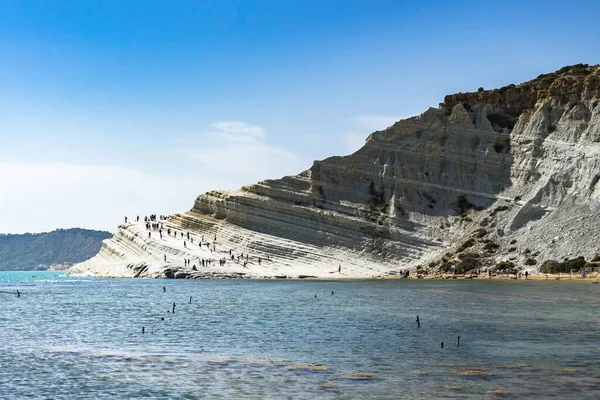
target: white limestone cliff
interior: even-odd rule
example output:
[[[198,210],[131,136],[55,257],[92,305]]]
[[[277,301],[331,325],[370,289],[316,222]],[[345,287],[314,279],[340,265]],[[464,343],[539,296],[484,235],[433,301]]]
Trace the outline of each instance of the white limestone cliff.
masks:
[[[143,224],[123,224],[112,238],[106,240],[97,256],[70,269],[68,273],[105,276],[178,277],[281,277],[362,278],[386,275],[405,268],[426,267],[444,268],[462,263],[471,268],[486,267],[504,260],[534,268],[544,260],[580,256],[591,257],[598,251],[597,232],[600,221],[600,82],[600,66],[575,65],[515,86],[447,96],[443,104],[416,117],[405,119],[384,130],[372,133],[363,147],[352,155],[317,161],[309,169],[297,175],[246,186],[237,191],[212,191],[199,196],[190,210],[163,221],[163,240],[153,231],[150,240]],[[193,235],[195,244],[166,235],[166,228]],[[225,265],[198,266],[201,259],[227,257]],[[183,267],[184,258],[197,265],[198,272]],[[236,262],[239,254],[250,255],[246,265]],[[199,248],[198,242],[202,237],[212,244]]]

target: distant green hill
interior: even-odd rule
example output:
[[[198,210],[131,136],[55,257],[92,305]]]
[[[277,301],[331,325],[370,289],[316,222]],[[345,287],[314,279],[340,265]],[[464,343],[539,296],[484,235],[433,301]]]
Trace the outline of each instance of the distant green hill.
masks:
[[[74,228],[72,229],[59,229],[51,232],[31,234],[0,234],[0,270],[25,270],[42,269],[52,264],[81,262],[95,255],[101,247],[102,240],[111,236],[110,232]]]

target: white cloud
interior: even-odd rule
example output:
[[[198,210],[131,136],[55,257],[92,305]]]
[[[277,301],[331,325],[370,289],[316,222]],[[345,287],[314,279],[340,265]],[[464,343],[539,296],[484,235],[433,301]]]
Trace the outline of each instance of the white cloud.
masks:
[[[118,166],[97,166],[55,163],[37,164],[0,163],[0,223],[2,233],[15,233],[48,231],[58,228],[80,227],[113,231],[126,214],[131,218],[138,214],[143,215],[152,213],[167,214],[189,210],[200,189],[190,183],[199,181],[187,177],[165,178]]]
[[[368,130],[370,133],[374,131],[382,130],[392,125],[404,117],[393,116],[373,115],[365,115],[361,116],[350,117],[350,122],[357,124],[361,128]]]
[[[262,127],[238,121],[221,121],[211,124],[211,126],[214,130],[206,134],[206,136],[230,140],[246,142],[260,140],[265,140],[265,131]]]
[[[234,121],[222,121],[210,125],[204,134],[180,137],[152,153],[133,153],[127,156],[128,168],[121,165],[91,165],[83,163],[54,163],[0,162],[0,233],[14,233],[47,231],[59,228],[79,227],[114,231],[125,215],[131,218],[152,213],[161,214],[170,214],[189,210],[197,196],[210,190],[233,189],[265,179],[275,179],[300,172],[309,166],[294,153],[268,142],[263,127]]]
[[[341,139],[345,150],[351,154],[361,148],[365,143],[366,139],[370,133],[385,129],[401,119],[403,117],[394,116],[372,115],[364,115],[351,117],[347,120],[353,125],[351,132],[347,132],[341,135]]]
[[[205,171],[215,180],[228,183],[236,188],[266,179],[275,179],[287,175],[299,173],[310,166],[302,162],[297,155],[285,149],[269,143],[266,139],[265,129],[259,126],[237,121],[221,121],[210,125],[213,130],[194,137],[188,136],[179,139],[180,143],[185,144],[185,148],[176,149],[175,152],[186,159],[195,163],[201,171]],[[225,188],[221,185],[212,189]]]
[[[352,153],[361,148],[365,143],[367,135],[362,133],[347,133],[343,135],[344,144],[346,151]]]
[[[210,170],[213,178],[227,182],[236,182],[238,187],[244,184],[256,183],[261,180],[279,178],[285,175],[297,174],[310,165],[302,165],[296,155],[284,149],[262,143],[233,143],[222,146],[215,146],[201,151],[190,149],[184,151],[187,157],[194,160],[203,166],[205,170]]]

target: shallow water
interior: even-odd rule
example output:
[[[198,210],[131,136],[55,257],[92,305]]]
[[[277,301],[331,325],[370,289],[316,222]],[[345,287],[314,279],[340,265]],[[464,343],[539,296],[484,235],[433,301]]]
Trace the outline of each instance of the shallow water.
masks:
[[[600,398],[600,315],[597,308],[600,286],[584,282],[414,281],[315,282],[311,281],[244,281],[114,280],[71,278],[55,272],[0,272],[0,398],[187,398],[361,399],[464,398]],[[421,328],[416,328],[415,317],[420,316]],[[173,302],[177,303],[174,315],[170,312]],[[460,347],[456,347],[456,336],[461,336]]]

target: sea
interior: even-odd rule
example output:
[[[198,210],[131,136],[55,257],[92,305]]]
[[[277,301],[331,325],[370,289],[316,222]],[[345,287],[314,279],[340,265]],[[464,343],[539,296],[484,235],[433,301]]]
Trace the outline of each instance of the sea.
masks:
[[[503,398],[570,399],[600,399],[600,285],[574,281],[405,280],[383,281],[199,280],[104,279],[68,277],[59,272],[0,272],[0,399],[422,399],[492,399]]]

